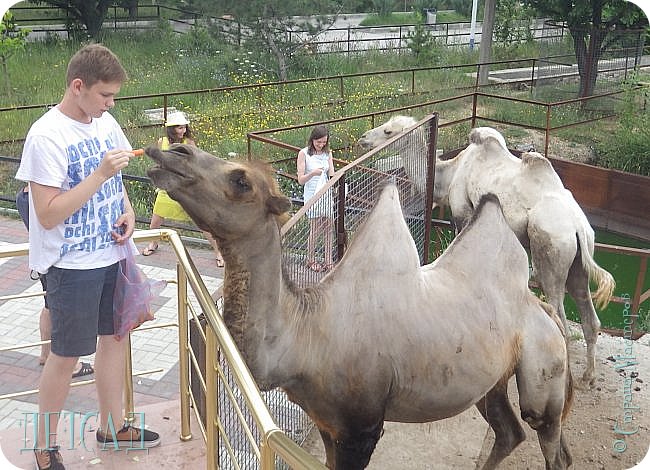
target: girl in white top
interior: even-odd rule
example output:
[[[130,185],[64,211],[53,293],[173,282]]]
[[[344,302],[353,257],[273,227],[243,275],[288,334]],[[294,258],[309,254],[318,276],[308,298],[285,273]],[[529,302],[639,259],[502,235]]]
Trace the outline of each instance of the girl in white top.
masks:
[[[300,150],[297,157],[297,170],[298,182],[304,186],[303,198],[305,205],[327,182],[329,177],[334,175],[334,168],[332,154],[329,148],[329,133],[327,127],[323,125],[318,125],[313,128],[306,147]],[[333,265],[333,206],[331,192],[327,192],[317,203],[308,210],[307,215],[310,220],[310,231],[308,240],[307,267],[316,272],[328,271]],[[324,263],[317,262],[315,256],[317,238],[322,234],[324,239]]]

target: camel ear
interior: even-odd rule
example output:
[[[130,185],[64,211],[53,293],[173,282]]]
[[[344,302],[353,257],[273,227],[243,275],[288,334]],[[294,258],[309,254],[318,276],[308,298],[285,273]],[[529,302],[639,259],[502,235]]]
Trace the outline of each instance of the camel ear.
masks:
[[[271,196],[267,202],[267,206],[270,212],[276,215],[280,215],[288,211],[291,207],[291,201],[287,197],[281,196]]]

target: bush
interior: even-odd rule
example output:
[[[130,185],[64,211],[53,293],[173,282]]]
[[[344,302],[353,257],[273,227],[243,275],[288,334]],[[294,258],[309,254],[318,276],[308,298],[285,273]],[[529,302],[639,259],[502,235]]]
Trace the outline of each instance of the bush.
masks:
[[[418,22],[412,31],[407,34],[407,44],[409,48],[415,56],[418,63],[428,63],[435,62],[439,57],[440,52],[436,46],[435,39],[422,22]]]
[[[647,107],[647,101],[650,93],[647,89],[643,94],[630,90],[626,96],[625,102],[618,126],[612,133],[596,137],[596,155],[595,160],[597,165],[643,175],[650,176],[650,134],[648,130],[650,126],[650,111]]]

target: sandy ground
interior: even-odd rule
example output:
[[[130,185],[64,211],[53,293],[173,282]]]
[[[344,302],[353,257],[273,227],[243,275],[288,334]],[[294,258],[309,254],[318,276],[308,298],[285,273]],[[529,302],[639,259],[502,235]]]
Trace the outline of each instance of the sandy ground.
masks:
[[[576,389],[572,410],[565,424],[564,431],[572,453],[573,461],[572,469],[605,470],[628,469],[640,463],[649,451],[650,437],[650,392],[647,385],[650,380],[650,335],[645,335],[631,345],[623,338],[601,333],[598,339],[596,385],[592,390]],[[488,456],[494,436],[474,407],[458,417],[436,423],[412,424],[386,423],[384,436],[380,439],[368,469],[470,469],[479,468]],[[498,468],[511,470],[544,469],[544,462],[535,433],[524,422],[527,438]],[[580,378],[584,369],[585,343],[581,338],[579,325],[572,324],[570,351],[571,363],[574,378]],[[315,429],[305,445],[308,450],[324,462],[324,454],[318,433]],[[510,396],[517,415],[519,415],[515,381],[511,380]],[[650,469],[650,455],[640,468]]]

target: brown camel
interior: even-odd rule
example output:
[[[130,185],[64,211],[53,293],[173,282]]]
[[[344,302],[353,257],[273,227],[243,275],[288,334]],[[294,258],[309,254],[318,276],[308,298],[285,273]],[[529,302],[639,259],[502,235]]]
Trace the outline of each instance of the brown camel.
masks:
[[[224,285],[224,319],[261,390],[280,387],[311,416],[323,438],[328,467],[340,470],[365,469],[381,433],[384,421],[428,422],[456,415],[475,404],[495,432],[496,441],[484,468],[493,468],[526,437],[506,395],[509,377],[516,375],[522,418],[536,430],[548,469],[565,469],[572,463],[562,432],[562,423],[570,408],[572,385],[561,323],[551,307],[538,300],[527,288],[528,268],[526,253],[505,221],[496,198],[490,196],[478,210],[475,218],[434,263],[421,267],[416,248],[402,214],[396,187],[387,185],[341,261],[319,284],[300,290],[283,275],[279,220],[290,207],[290,200],[281,194],[268,165],[225,161],[192,146],[174,145],[167,151],[149,147],[146,152],[157,164],[147,172],[155,184],[180,203],[200,228],[211,233],[218,242],[226,262]]]

